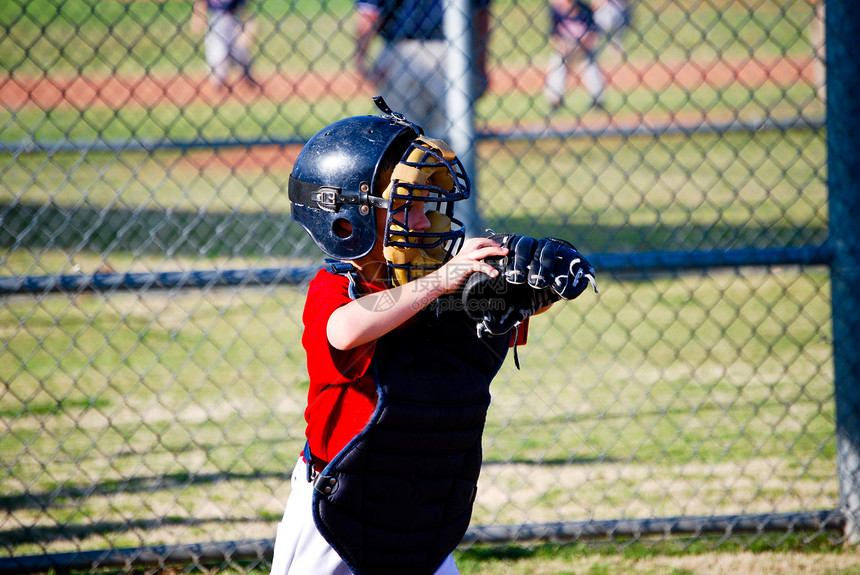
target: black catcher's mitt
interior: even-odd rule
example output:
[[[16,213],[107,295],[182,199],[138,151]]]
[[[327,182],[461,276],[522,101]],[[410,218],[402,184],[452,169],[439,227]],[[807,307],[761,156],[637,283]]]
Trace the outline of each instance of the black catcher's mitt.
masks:
[[[498,269],[500,273],[496,279],[479,272],[472,274],[464,284],[462,298],[464,308],[470,318],[476,321],[479,336],[485,333],[500,335],[508,332],[537,311],[559,300],[571,300],[578,297],[590,283],[597,293],[594,269],[572,244],[563,240],[552,238],[537,239],[513,234],[495,234],[489,237],[509,250],[508,256],[488,258],[484,260]]]

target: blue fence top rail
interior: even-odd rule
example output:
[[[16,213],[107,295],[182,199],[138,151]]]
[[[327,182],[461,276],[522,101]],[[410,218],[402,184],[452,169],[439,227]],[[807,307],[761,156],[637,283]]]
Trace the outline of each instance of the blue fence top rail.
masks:
[[[121,273],[30,276],[0,277],[0,295],[45,293],[50,292],[111,291],[120,290],[202,288],[245,285],[254,285],[299,284],[308,280],[315,274],[319,266],[197,271]]]
[[[293,267],[196,271],[84,274],[0,277],[0,296],[62,292],[76,293],[86,291],[100,292],[126,290],[204,288],[246,285],[296,285],[307,282],[321,266],[300,266]],[[589,254],[589,260],[599,272],[640,272],[751,266],[786,265],[828,265],[832,258],[832,251],[828,245],[793,248],[729,250],[724,251],[648,252],[621,254]]]

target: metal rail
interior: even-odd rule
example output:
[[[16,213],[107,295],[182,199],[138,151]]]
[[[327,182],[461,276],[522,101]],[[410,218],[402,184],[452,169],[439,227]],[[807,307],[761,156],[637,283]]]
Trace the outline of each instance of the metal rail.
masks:
[[[842,531],[845,520],[836,509],[807,512],[748,515],[731,515],[708,517],[680,517],[489,526],[476,526],[469,529],[462,540],[462,545],[481,544],[503,544],[531,541],[560,541],[597,538],[697,534],[717,534],[726,536],[738,533]],[[7,575],[53,571],[60,573],[135,566],[154,566],[163,567],[170,564],[208,564],[247,560],[262,560],[272,558],[274,539],[116,549],[24,556],[0,559],[0,574]]]
[[[88,291],[99,292],[150,289],[210,288],[236,286],[297,285],[307,281],[315,274],[319,266],[198,271],[119,273],[0,277],[0,296],[50,293],[54,292],[77,293]],[[648,252],[621,254],[589,254],[589,261],[601,272],[623,272],[644,273],[658,271],[772,265],[828,265],[832,258],[832,249],[827,245],[759,250],[751,249],[722,251]]]
[[[823,129],[826,125],[824,117],[815,116],[801,116],[796,118],[751,120],[735,119],[724,122],[684,120],[676,118],[650,122],[643,126],[640,118],[629,125],[617,123],[596,127],[577,125],[564,129],[545,124],[527,125],[517,125],[509,129],[474,130],[474,141],[531,141],[539,139],[561,139],[568,140],[615,136],[628,137],[639,135],[702,134],[721,134],[742,132],[783,131],[802,129]],[[29,139],[13,142],[0,142],[0,152],[16,155],[54,153],[125,152],[161,150],[181,150],[243,148],[262,146],[303,146],[308,138],[296,136],[289,138],[223,139],[214,140],[200,139],[183,141],[171,139],[149,140],[144,139],[114,140],[103,139],[82,141],[69,139],[46,141]]]

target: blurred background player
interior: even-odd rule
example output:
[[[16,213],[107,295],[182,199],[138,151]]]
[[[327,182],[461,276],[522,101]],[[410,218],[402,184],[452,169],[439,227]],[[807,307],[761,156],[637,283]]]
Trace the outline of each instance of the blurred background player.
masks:
[[[579,0],[552,0],[550,7],[551,24],[550,41],[553,52],[550,58],[545,81],[544,94],[553,111],[557,110],[564,102],[569,67],[578,61],[582,62],[580,77],[583,85],[591,97],[593,106],[602,109],[604,101],[604,82],[602,73],[595,59],[595,53],[598,37],[593,13],[589,5]]]
[[[242,69],[242,79],[253,86],[258,86],[251,73],[251,63],[250,52],[255,30],[255,24],[253,20],[243,18],[247,0],[195,0],[192,18],[192,31],[197,34],[205,33],[205,50],[206,60],[210,70],[210,83],[219,89],[227,85],[229,71],[233,62]]]
[[[443,26],[443,0],[356,0],[356,66],[359,74],[374,84],[378,93],[382,95],[392,108],[424,128],[429,136],[444,137],[447,129],[445,59],[446,45]],[[475,46],[474,68],[477,79],[475,98],[480,97],[487,88],[486,56],[489,27],[489,0],[472,0],[470,18]],[[372,39],[378,35],[385,44],[374,63],[369,62],[369,49]]]
[[[627,0],[602,0],[602,3],[595,8],[593,17],[595,24],[603,36],[603,41],[616,47],[619,53],[623,53],[624,48],[623,44],[624,36],[632,21],[631,9]]]

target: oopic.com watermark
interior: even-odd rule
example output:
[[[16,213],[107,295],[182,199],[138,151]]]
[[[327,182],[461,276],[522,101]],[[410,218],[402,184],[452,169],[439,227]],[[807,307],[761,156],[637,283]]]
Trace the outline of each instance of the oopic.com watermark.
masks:
[[[494,286],[495,290],[492,294],[485,297],[476,297],[464,302],[461,291],[464,280],[456,291],[437,298],[422,297],[412,304],[413,309],[421,309],[435,301],[435,309],[440,312],[449,311],[462,311],[472,314],[484,311],[503,311],[507,308],[502,295],[507,287],[507,282],[500,282]],[[377,312],[383,312],[393,307],[397,301],[407,290],[386,290],[375,294],[372,298],[362,297],[357,300],[367,310]],[[445,278],[436,274],[432,276],[416,278],[412,285],[418,290],[425,293],[442,291],[448,283]],[[452,280],[461,277],[460,273],[450,265],[443,270]]]

